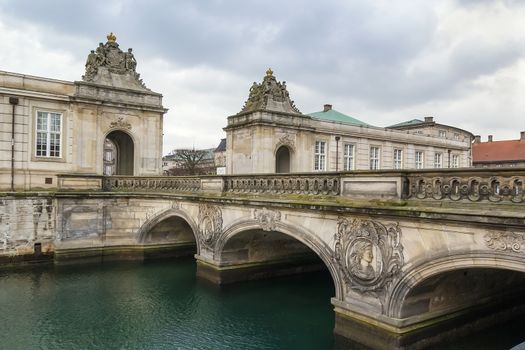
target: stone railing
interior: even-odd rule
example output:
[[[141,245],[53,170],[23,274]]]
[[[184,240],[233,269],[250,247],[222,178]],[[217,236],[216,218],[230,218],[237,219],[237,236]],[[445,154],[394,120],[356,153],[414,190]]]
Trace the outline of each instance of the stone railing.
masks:
[[[341,176],[338,174],[331,174],[327,175],[321,174],[289,174],[285,175],[281,174],[258,174],[254,175],[224,176],[224,185],[223,189],[225,192],[246,193],[294,194],[323,195],[340,195],[340,180]]]
[[[197,192],[201,190],[201,179],[198,177],[144,177],[122,176],[103,177],[102,188],[105,191],[137,191],[184,192]]]
[[[331,173],[260,174],[213,176],[198,176],[176,177],[158,176],[150,177],[116,176],[105,177],[99,176],[59,175],[59,187],[63,190],[92,190],[134,192],[211,193],[219,194],[224,193],[279,195],[283,194],[339,196],[354,199],[383,199],[428,201],[525,203],[525,169],[508,168],[506,169],[458,169],[382,171],[362,171]]]
[[[508,170],[490,171],[481,168],[480,171],[468,170],[458,170],[446,172],[430,172],[408,173],[406,176],[409,186],[408,198],[415,199],[466,201],[476,202],[480,201],[521,203],[525,201],[524,191],[525,177],[525,171]]]

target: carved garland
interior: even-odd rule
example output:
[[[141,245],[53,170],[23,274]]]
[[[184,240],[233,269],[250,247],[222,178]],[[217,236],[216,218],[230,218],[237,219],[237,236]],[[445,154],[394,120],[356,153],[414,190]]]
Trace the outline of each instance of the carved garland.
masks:
[[[261,209],[254,209],[254,218],[261,226],[264,231],[272,231],[276,229],[276,225],[281,219],[281,212],[273,210],[268,210],[266,207]]]
[[[199,207],[199,216],[198,214],[199,222],[198,226],[199,230],[199,239],[202,245],[206,248],[213,250],[216,242],[218,238],[222,231],[222,226],[223,222],[221,209],[217,206],[208,204],[200,204]]]
[[[509,251],[517,253],[525,254],[525,239],[523,234],[512,232],[492,232],[487,234],[483,237],[488,248],[495,250],[502,251]]]
[[[123,118],[124,117],[119,117],[117,121],[114,121],[110,123],[110,128],[122,128],[126,129],[131,130],[132,128],[131,124],[124,121]]]
[[[281,146],[285,146],[289,147],[291,151],[295,152],[295,144],[294,139],[295,137],[289,134],[284,134],[279,137],[279,139],[277,145],[275,149],[278,150]]]
[[[369,220],[338,218],[337,231],[334,237],[335,245],[333,260],[341,269],[347,287],[362,293],[377,296],[381,294],[391,285],[393,280],[397,277],[404,262],[403,253],[403,248],[400,242],[401,231],[397,223],[385,225],[379,222]]]

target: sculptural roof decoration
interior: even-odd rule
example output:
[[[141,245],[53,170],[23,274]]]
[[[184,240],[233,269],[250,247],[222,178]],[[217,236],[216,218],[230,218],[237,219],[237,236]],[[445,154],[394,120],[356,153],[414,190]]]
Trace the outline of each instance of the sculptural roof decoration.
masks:
[[[107,35],[107,38],[108,42],[114,42],[112,43],[116,42],[116,36],[112,33],[114,32],[109,32],[111,33]]]
[[[115,87],[142,90],[148,90],[136,70],[137,62],[130,47],[125,53],[119,48],[119,44],[116,41],[116,37],[112,32],[107,35],[107,42],[104,44],[99,42],[99,46],[89,54],[85,65],[86,71],[82,78],[85,81],[103,85],[107,85]]]
[[[255,81],[249,91],[249,96],[242,109],[239,114],[262,110],[294,114],[302,114],[291,99],[287,90],[286,82],[278,82],[275,77],[271,68],[270,67],[267,71],[262,83],[258,84]]]

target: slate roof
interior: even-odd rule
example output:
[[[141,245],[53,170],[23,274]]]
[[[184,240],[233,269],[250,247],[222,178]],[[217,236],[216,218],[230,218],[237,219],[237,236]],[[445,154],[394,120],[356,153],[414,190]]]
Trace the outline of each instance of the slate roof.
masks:
[[[387,127],[388,128],[396,128],[408,126],[413,126],[425,123],[423,120],[417,119],[413,119],[408,121],[407,121],[392,125]]]
[[[226,151],[226,138],[222,138],[219,144],[214,151],[215,152],[222,152]]]
[[[472,145],[473,162],[485,162],[518,161],[525,161],[525,140],[505,140],[503,141],[499,141],[476,143]]]
[[[308,115],[314,118],[323,120],[332,121],[348,124],[362,126],[371,126],[371,125],[350,116],[344,114],[333,109],[329,109],[331,110],[311,113]]]

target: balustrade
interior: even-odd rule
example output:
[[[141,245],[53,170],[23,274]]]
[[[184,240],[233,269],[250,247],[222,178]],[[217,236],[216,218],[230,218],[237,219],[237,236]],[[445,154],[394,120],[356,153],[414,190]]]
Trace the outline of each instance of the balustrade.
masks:
[[[103,182],[103,189],[106,191],[156,191],[179,192],[200,192],[201,184],[200,178],[196,177],[130,177],[114,176],[112,177],[104,177]]]
[[[492,202],[525,203],[525,172],[521,169],[496,170],[492,169],[446,169],[441,170],[415,171],[406,170],[396,171],[368,171],[333,173],[269,174],[228,175],[224,176],[153,177],[113,176],[106,177],[94,176],[83,177],[76,175],[60,175],[61,189],[70,189],[82,182],[80,178],[94,182],[102,180],[102,190],[107,191],[132,191],[169,192],[261,194],[276,195],[309,195],[344,196],[350,198],[358,195],[349,190],[342,191],[341,184],[352,182],[360,183],[364,181],[370,184],[359,189],[359,196],[372,199],[380,199],[384,197],[377,195],[377,188],[383,188],[386,179],[392,182],[397,178],[402,184],[402,190],[396,196],[400,199],[433,201]]]
[[[224,178],[224,191],[228,192],[243,193],[259,193],[282,194],[296,194],[319,195],[340,195],[340,175],[324,175],[320,174],[310,175],[270,175],[256,175],[228,176]]]
[[[423,174],[411,174],[407,177],[409,184],[409,193],[408,198],[413,199],[426,199],[441,200],[448,199],[454,201],[465,200],[475,202],[486,200],[492,202],[506,202],[520,203],[524,202],[524,190],[525,176],[521,175],[510,176],[500,175],[469,174],[469,176],[462,175],[461,173],[451,173],[450,175],[434,176],[430,176]]]

